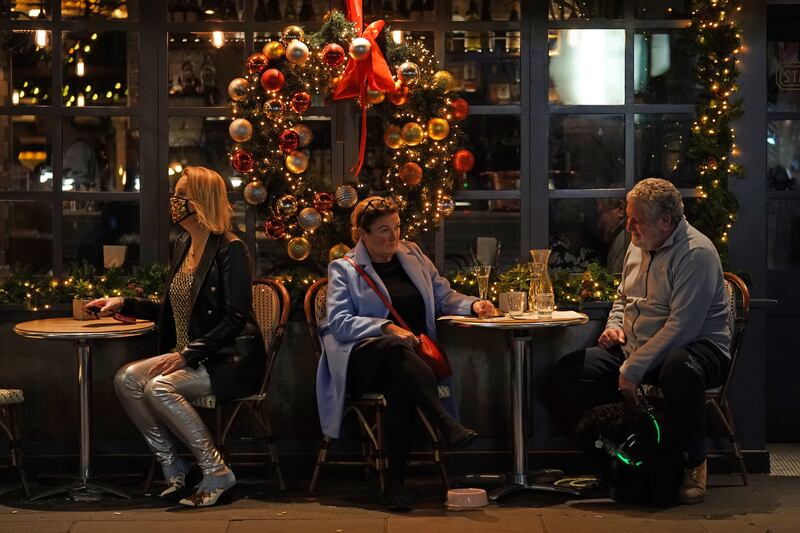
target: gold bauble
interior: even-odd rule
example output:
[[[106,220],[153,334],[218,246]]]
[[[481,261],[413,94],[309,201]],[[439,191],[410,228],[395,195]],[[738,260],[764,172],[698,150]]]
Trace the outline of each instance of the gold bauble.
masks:
[[[270,61],[274,62],[279,61],[285,52],[285,47],[281,42],[275,41],[270,41],[265,44],[262,50],[263,55],[265,55]]]
[[[244,78],[240,77],[232,80],[229,84],[228,89],[228,93],[231,99],[235,101],[241,101],[247,98],[247,91],[249,87],[249,82]]]
[[[322,221],[321,213],[312,207],[306,207],[300,211],[297,217],[298,223],[300,227],[307,231],[313,232],[321,225]]]
[[[440,70],[435,73],[433,77],[433,85],[439,88],[446,93],[452,90],[455,84],[455,80],[452,74],[444,70]]]
[[[289,63],[302,65],[306,62],[309,56],[309,50],[306,44],[299,40],[295,39],[289,43],[289,44],[286,48],[285,54]]]
[[[335,199],[338,206],[348,209],[354,207],[358,201],[358,193],[354,186],[348,185],[340,185],[335,192]]]
[[[295,196],[286,194],[277,200],[275,206],[275,213],[282,218],[287,218],[296,214],[298,209],[298,201]]]
[[[311,247],[309,241],[303,237],[295,237],[290,240],[287,245],[287,253],[293,260],[300,261],[304,260],[309,256]]]
[[[239,118],[232,121],[229,127],[229,134],[235,142],[245,142],[251,138],[253,130],[252,124],[246,119],[242,118]]]
[[[263,111],[264,115],[271,119],[275,120],[281,118],[285,111],[285,107],[282,101],[278,98],[274,98],[264,103],[263,107]]]
[[[449,123],[444,118],[432,118],[427,125],[427,133],[430,138],[436,140],[442,140],[448,136],[450,131]]]
[[[304,41],[305,37],[305,33],[303,29],[299,26],[295,25],[290,25],[283,29],[281,37],[281,41],[285,47],[294,40]]]
[[[299,151],[295,151],[286,156],[285,161],[286,166],[289,171],[295,174],[301,174],[307,169],[309,160],[307,155],[303,152]]]
[[[361,37],[356,37],[351,43],[349,47],[349,54],[354,60],[359,61],[365,60],[370,57],[371,49],[371,44],[368,39]]]
[[[386,93],[380,90],[367,89],[367,99],[368,103],[375,105],[379,104],[385,99]]]
[[[396,150],[402,148],[404,144],[402,136],[402,131],[400,127],[393,125],[389,125],[386,129],[383,136],[384,142],[389,148]]]
[[[419,78],[420,74],[420,67],[415,63],[408,61],[406,61],[399,66],[396,71],[397,79],[405,85],[410,86],[415,84]]]
[[[330,248],[328,254],[328,258],[329,262],[344,257],[346,253],[350,251],[351,248],[347,245],[343,243],[338,243]]]
[[[409,122],[402,127],[401,134],[402,139],[405,144],[411,146],[415,146],[421,143],[424,139],[425,134],[421,126],[415,122]]]
[[[313,140],[313,133],[310,127],[304,124],[296,124],[292,129],[298,134],[299,138],[299,146],[304,147],[308,146]]]
[[[450,196],[446,195],[442,195],[437,202],[437,206],[439,213],[443,216],[450,216],[454,212],[455,208],[455,202]]]

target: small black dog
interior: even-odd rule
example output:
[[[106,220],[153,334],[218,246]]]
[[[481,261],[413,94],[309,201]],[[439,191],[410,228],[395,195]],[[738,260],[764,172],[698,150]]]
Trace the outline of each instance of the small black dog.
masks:
[[[681,454],[671,447],[662,419],[648,406],[642,407],[627,402],[603,405],[590,409],[580,422],[576,431],[578,440],[594,458],[600,475],[610,486],[612,498],[619,502],[668,506],[676,503],[677,493],[682,480],[682,467]]]

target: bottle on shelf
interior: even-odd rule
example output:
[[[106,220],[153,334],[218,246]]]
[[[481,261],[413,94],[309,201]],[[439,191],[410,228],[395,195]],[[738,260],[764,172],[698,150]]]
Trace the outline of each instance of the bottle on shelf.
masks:
[[[520,30],[515,30],[510,32],[509,30],[506,41],[506,52],[510,54],[520,54]],[[518,5],[516,2],[512,5],[509,18],[510,21],[519,21],[520,19]]]
[[[191,0],[188,2],[188,6],[185,12],[185,22],[196,22],[201,19],[200,12],[200,6],[195,1]]]
[[[283,16],[281,12],[279,0],[268,0],[267,9],[266,7],[267,13],[266,20],[275,21],[283,20]]]
[[[284,13],[284,19],[287,21],[298,21],[298,15],[295,2],[294,0],[288,0],[286,6]]]
[[[481,47],[483,51],[493,51],[494,47],[494,41],[493,32],[487,31],[481,35]],[[491,0],[482,0],[481,6],[480,19],[482,21],[492,21]]]
[[[391,0],[384,0],[382,7],[383,18],[386,19],[396,18],[396,14],[395,8]]]
[[[299,21],[311,21],[315,19],[315,14],[312,0],[303,0],[300,10],[299,15]]]
[[[398,0],[397,10],[399,19],[407,20],[411,19],[411,10],[409,7],[408,0]]]
[[[477,30],[469,30],[465,32],[465,52],[481,52],[481,33]],[[466,20],[470,22],[478,21],[480,17],[476,0],[470,0],[469,8],[466,14]]]
[[[422,0],[412,0],[410,7],[410,19],[416,21],[422,20],[423,13],[422,15],[424,5]]]
[[[435,20],[435,0],[424,0],[422,18],[426,21],[431,21]]]
[[[255,21],[263,21],[268,20],[267,9],[266,5],[265,0],[257,0],[255,8],[254,17]]]
[[[451,36],[449,41],[448,52],[455,53],[459,53],[464,52],[465,46],[464,40],[465,36],[464,31],[457,31],[455,30],[451,32]],[[451,20],[455,22],[463,22],[465,19],[463,15],[459,12],[458,6],[454,6],[452,15],[451,16]]]
[[[221,10],[223,20],[239,20],[239,12],[237,8],[236,2],[233,0],[224,0]]]
[[[171,21],[177,23],[187,22],[186,21],[187,10],[189,9],[188,0],[177,0],[172,7],[172,13]]]

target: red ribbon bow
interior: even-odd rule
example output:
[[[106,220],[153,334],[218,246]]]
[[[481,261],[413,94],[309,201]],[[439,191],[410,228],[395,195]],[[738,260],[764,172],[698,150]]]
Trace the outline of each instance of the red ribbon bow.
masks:
[[[362,30],[363,25],[362,4],[361,0],[347,0],[348,18],[355,23],[360,36],[367,39],[371,45],[370,56],[360,61],[350,59],[332,97],[335,100],[347,99],[357,97],[361,98],[362,121],[359,156],[358,160],[351,170],[356,177],[360,171],[364,160],[367,131],[366,98],[368,88],[373,90],[390,91],[395,90],[395,84],[388,65],[376,42],[385,24],[383,20],[378,20],[370,24]]]

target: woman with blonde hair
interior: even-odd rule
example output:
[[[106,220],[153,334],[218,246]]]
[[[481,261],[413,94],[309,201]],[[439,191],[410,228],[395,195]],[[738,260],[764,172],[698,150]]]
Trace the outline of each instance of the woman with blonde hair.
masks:
[[[345,257],[331,262],[328,269],[327,321],[318,325],[323,351],[318,368],[316,385],[318,406],[323,432],[334,439],[339,437],[346,393],[357,399],[366,392],[382,392],[387,399],[385,429],[388,452],[388,480],[381,498],[385,508],[398,511],[407,510],[411,503],[403,483],[417,407],[421,408],[453,449],[467,446],[478,435],[457,420],[457,410],[453,398],[440,399],[436,378],[431,368],[414,352],[421,333],[436,338],[435,316],[446,314],[492,316],[494,309],[492,303],[456,292],[416,244],[400,240],[400,218],[397,205],[390,199],[374,196],[362,200],[354,209],[351,220],[352,235],[356,245]],[[398,324],[381,298],[363,276],[369,276],[376,289],[381,291],[403,320]]]
[[[235,476],[224,462],[209,431],[190,402],[213,393],[219,401],[245,396],[256,391],[265,360],[263,341],[253,313],[250,262],[246,244],[231,233],[231,208],[223,178],[215,172],[202,167],[186,167],[176,184],[170,203],[170,219],[185,231],[175,242],[171,270],[162,302],[139,298],[100,298],[86,305],[102,315],[118,313],[157,322],[159,355],[127,364],[118,371],[114,379],[116,392],[128,415],[139,430],[162,467],[168,486],[161,496],[176,499],[184,490],[190,465],[178,456],[172,439],[176,437],[185,443],[194,455],[203,475],[195,493],[179,500],[182,505],[201,507],[213,505],[225,491],[235,485]]]

